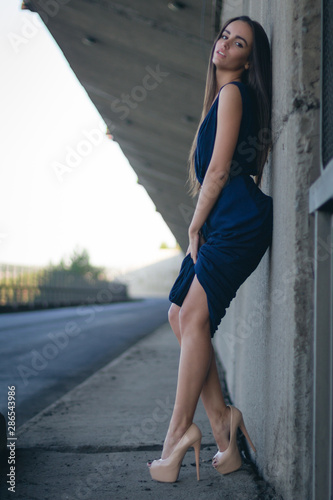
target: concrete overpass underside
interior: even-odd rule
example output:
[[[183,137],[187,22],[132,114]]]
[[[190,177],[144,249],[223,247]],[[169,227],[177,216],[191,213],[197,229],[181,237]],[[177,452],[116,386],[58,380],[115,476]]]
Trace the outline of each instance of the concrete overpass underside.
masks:
[[[108,0],[25,0],[24,7],[38,13],[63,52],[72,69],[109,128],[114,140],[118,142],[138,177],[138,182],[143,185],[167,224],[184,250],[187,245],[187,229],[193,207],[193,200],[187,195],[187,160],[193,137],[200,118],[208,60],[211,44],[220,25],[221,8],[222,0],[194,0],[190,2],[169,2],[165,0],[126,0],[119,2]]]

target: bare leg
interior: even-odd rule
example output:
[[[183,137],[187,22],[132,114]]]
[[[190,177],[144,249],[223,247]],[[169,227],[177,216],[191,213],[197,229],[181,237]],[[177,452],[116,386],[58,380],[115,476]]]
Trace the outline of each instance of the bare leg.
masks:
[[[212,348],[212,354],[211,361],[208,372],[201,391],[201,398],[211,425],[212,431],[220,451],[224,451],[228,447],[229,441],[228,437],[230,425],[230,418],[229,411],[225,403],[219,378],[214,351]],[[174,304],[172,304],[169,311],[169,322],[181,346],[182,338],[180,327],[180,307]]]
[[[214,351],[213,349],[213,354],[210,369],[206,378],[201,394],[201,398],[211,425],[212,431],[218,447],[220,451],[225,451],[229,444],[230,416],[230,409],[228,409],[225,403],[219,378]]]
[[[167,458],[180,439],[192,423],[197,403],[211,363],[212,351],[209,322],[209,316],[206,295],[201,285],[195,277],[181,309],[180,314],[181,348],[179,365],[177,389],[175,403],[167,435],[164,444],[162,455],[162,459]]]

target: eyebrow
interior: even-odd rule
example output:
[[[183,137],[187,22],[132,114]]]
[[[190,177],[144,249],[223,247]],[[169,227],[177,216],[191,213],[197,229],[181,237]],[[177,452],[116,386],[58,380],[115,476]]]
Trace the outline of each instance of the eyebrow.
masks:
[[[235,38],[237,38],[243,40],[246,44],[248,47],[248,44],[246,40],[247,39],[245,39],[242,37],[238,35],[237,34]],[[230,35],[231,34],[229,30],[225,29],[224,32],[226,32]]]

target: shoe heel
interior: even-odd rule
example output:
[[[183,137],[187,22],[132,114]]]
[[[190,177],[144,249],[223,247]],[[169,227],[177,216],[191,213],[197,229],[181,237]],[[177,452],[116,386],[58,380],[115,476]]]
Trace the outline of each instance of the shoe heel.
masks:
[[[246,438],[252,449],[256,454],[256,450],[250,438],[245,426],[243,418],[242,418],[240,423],[239,426],[242,432]]]
[[[200,453],[201,439],[200,437],[193,445],[193,446],[195,453],[196,466],[197,478],[198,482],[200,479],[200,474],[199,470],[200,460]]]

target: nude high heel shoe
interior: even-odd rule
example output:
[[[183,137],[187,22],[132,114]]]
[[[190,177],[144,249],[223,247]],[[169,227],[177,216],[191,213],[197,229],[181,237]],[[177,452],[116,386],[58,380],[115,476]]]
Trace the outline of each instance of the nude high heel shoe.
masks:
[[[194,448],[195,452],[197,479],[199,482],[199,461],[200,449],[202,434],[196,424],[192,423],[180,440],[168,458],[164,459],[155,460],[152,462],[147,464],[152,478],[153,479],[160,482],[173,482],[177,481],[182,461],[186,453],[190,447]]]
[[[237,444],[237,440],[236,439],[238,426],[240,428],[254,452],[256,452],[255,448],[249,436],[244,423],[242,413],[236,407],[228,405],[230,408],[231,413],[230,430],[230,440],[228,448],[223,452],[218,451],[214,457],[212,458],[217,460],[213,466],[220,474],[227,474],[237,470],[242,466],[242,461]]]

